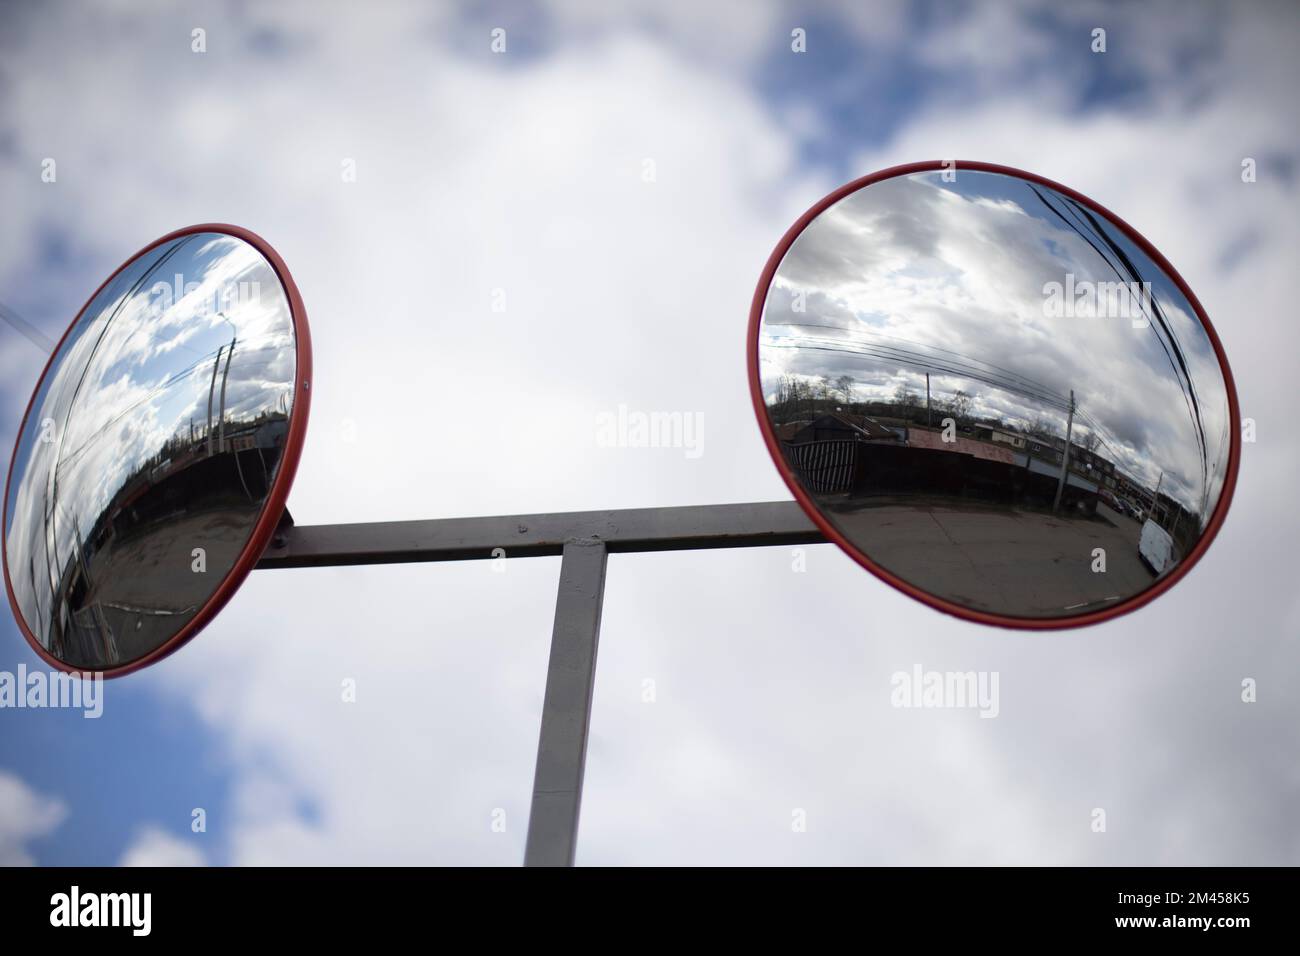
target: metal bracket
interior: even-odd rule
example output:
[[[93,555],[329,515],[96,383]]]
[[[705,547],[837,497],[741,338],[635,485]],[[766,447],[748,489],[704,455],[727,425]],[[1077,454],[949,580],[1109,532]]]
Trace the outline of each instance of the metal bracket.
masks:
[[[286,531],[294,526],[294,520],[286,506],[282,511],[275,530],[273,533],[270,544],[270,549],[284,549],[287,545]],[[258,567],[263,566],[259,563]]]

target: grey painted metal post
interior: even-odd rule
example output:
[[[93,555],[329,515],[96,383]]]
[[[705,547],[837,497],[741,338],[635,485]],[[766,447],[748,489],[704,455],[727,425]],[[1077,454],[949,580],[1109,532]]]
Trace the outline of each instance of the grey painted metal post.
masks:
[[[524,861],[525,866],[570,866],[574,864],[608,550],[601,540],[589,540],[564,543]]]

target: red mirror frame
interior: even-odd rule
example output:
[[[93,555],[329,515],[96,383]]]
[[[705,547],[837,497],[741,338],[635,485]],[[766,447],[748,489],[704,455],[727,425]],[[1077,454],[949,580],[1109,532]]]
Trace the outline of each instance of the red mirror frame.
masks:
[[[856,562],[891,587],[939,611],[971,622],[1023,630],[1056,630],[1098,624],[1137,610],[1172,587],[1195,565],[1213,541],[1226,516],[1236,484],[1241,454],[1241,420],[1235,384],[1223,347],[1200,302],[1178,272],[1157,249],[1125,221],[1091,199],[1052,180],[1019,169],[991,163],[934,160],[896,166],[856,179],[822,198],[790,227],[766,262],[752,301],[747,334],[747,364],[751,398],[764,442],[781,477],[806,514],[827,537]],[[1224,378],[1228,402],[1231,433],[1229,459],[1222,492],[1204,532],[1186,559],[1170,572],[1139,593],[1108,608],[1074,616],[1045,619],[1006,616],[966,608],[922,590],[875,563],[826,520],[784,460],[763,400],[759,368],[759,334],[767,295],[778,267],[796,238],[818,215],[843,198],[876,182],[916,173],[950,169],[1004,174],[1046,186],[1090,208],[1116,226],[1170,277],[1192,306],[1213,347]]]
[[[223,608],[256,565],[271,540],[282,516],[303,448],[309,414],[312,365],[310,332],[303,300],[284,261],[269,243],[249,230],[229,224],[204,223],[173,231],[139,250],[104,280],[89,298],[61,336],[34,387],[17,434],[15,449],[7,471],[0,534],[7,528],[9,487],[17,452],[34,401],[64,343],[97,295],[132,262],[160,245],[185,236],[200,233],[220,233],[237,238],[256,248],[273,268],[287,295],[295,336],[295,394],[281,462],[250,536],[234,565],[204,605],[179,632],[150,653],[131,662],[99,672],[105,678],[124,676],[157,662],[189,642]],[[35,653],[50,666],[65,673],[86,674],[86,669],[73,668],[50,655],[33,636],[18,607],[10,579],[6,548],[0,539],[0,562],[3,566],[6,593],[18,627]]]

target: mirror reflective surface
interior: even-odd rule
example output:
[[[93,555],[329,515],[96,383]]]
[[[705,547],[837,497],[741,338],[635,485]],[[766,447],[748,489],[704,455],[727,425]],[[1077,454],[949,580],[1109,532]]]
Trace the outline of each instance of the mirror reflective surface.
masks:
[[[288,443],[297,374],[296,330],[288,294],[271,263],[255,245],[233,234],[206,230],[171,237],[130,261],[90,301],[60,345],[39,384],[16,446],[5,498],[4,554],[11,599],[30,639],[54,662],[69,669],[110,671],[142,660],[201,626],[200,618],[238,566],[277,480]]]
[[[796,497],[846,551],[891,583],[944,610],[990,623],[1033,626],[1087,623],[1175,580],[1217,527],[1236,472],[1236,400],[1216,340],[1173,272],[1159,266],[1141,239],[1089,201],[1025,174],[926,165],[870,182],[821,203],[800,233],[787,237],[760,285],[761,315],[753,317],[751,369],[767,441]]]

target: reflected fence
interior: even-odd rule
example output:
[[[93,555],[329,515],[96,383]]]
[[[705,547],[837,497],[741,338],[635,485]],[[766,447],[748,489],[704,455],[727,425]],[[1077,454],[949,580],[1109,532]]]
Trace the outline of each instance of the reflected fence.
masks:
[[[863,444],[855,439],[836,439],[796,443],[782,442],[783,452],[805,487],[815,493],[826,494],[851,491],[854,484],[858,461],[858,450]]]

